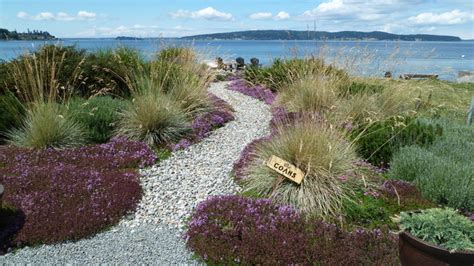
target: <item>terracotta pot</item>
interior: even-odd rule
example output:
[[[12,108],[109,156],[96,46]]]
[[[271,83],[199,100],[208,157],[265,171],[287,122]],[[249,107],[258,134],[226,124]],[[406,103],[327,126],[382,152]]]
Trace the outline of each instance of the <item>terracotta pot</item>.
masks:
[[[459,266],[463,265],[470,266],[474,265],[474,252],[449,252],[448,250],[426,242],[414,236],[407,232],[403,232],[399,234],[399,254],[402,265],[407,266],[416,266],[431,265],[429,266],[448,265]]]

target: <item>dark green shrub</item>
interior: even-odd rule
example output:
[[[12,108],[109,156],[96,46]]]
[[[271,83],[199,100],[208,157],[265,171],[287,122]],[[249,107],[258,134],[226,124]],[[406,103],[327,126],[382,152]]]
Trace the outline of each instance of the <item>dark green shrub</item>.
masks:
[[[411,116],[405,117],[396,116],[383,121],[377,121],[367,126],[366,124],[360,125],[351,132],[351,137],[355,140],[358,151],[361,156],[374,165],[381,166],[387,166],[391,160],[393,153],[401,147],[409,145],[418,145],[425,146],[431,144],[437,137],[442,135],[443,130],[441,126],[422,122]]]
[[[129,48],[121,47],[114,50],[110,49],[106,50],[101,50],[87,55],[83,67],[82,66],[83,73],[81,81],[80,93],[83,97],[87,97],[95,95],[107,95],[105,94],[116,95],[126,97],[130,96],[130,84],[137,72],[145,71],[146,65],[139,51]]]
[[[465,126],[451,126],[445,125],[443,137],[439,138],[430,147],[424,147],[412,146],[403,148],[394,154],[389,173],[390,178],[401,179],[414,182],[423,195],[425,197],[437,203],[446,205],[451,207],[470,211],[474,210],[474,128]]]
[[[75,98],[70,102],[68,107],[70,111],[69,113],[72,118],[83,125],[87,131],[90,142],[97,143],[105,143],[113,136],[113,132],[116,124],[120,118],[119,114],[126,106],[126,102],[122,100],[111,98],[109,95],[104,97],[94,97],[88,100],[80,98]]]
[[[6,132],[19,125],[22,118],[25,112],[23,105],[19,101],[12,93],[8,91],[5,95],[0,95],[0,143],[2,143],[4,137]]]
[[[463,250],[468,251],[474,251],[474,223],[467,218],[461,215],[454,210],[449,208],[444,209],[435,208],[412,213],[401,213],[400,218],[400,226],[402,229],[423,240],[449,250],[452,252]]]

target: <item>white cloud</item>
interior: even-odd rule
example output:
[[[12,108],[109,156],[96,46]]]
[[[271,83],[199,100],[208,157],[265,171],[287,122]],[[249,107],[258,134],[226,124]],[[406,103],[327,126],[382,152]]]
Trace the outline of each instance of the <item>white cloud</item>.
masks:
[[[232,14],[228,13],[221,12],[217,10],[212,7],[208,7],[203,9],[195,11],[181,10],[171,13],[172,18],[189,18],[196,19],[217,20],[232,20],[233,18]]]
[[[275,17],[276,20],[285,20],[290,18],[290,17],[289,13],[282,11],[280,11]]]
[[[75,15],[70,15],[67,13],[63,12],[59,12],[56,14],[49,12],[41,12],[36,15],[30,15],[23,11],[21,11],[17,13],[17,17],[21,19],[23,19],[41,21],[47,20],[52,21],[63,21],[86,20],[95,20],[98,16],[94,13],[85,11],[80,11]]]
[[[77,17],[79,18],[88,19],[94,19],[96,18],[96,14],[91,12],[84,11],[80,11],[77,13]]]
[[[256,20],[271,19],[272,17],[272,13],[268,12],[257,12],[259,13],[254,13],[249,16],[249,18]]]
[[[409,17],[408,20],[417,24],[422,25],[448,25],[461,24],[468,21],[473,20],[474,15],[469,12],[463,12],[457,9],[451,11],[437,14],[429,12],[421,13],[416,16]]]
[[[303,12],[298,18],[302,20],[324,20],[343,21],[347,21],[356,19],[360,20],[369,21],[377,20],[381,18],[385,17],[401,8],[405,8],[407,4],[418,4],[422,2],[415,0],[410,1],[406,0],[369,0],[365,1],[357,0],[326,0],[314,8]]]
[[[23,19],[27,18],[28,16],[29,15],[25,12],[22,11],[18,12],[17,17]]]
[[[249,16],[250,19],[257,20],[267,20],[271,19],[278,20],[286,20],[290,18],[290,14],[284,11],[281,11],[274,16],[273,15],[273,14],[269,12],[262,12],[254,13]]]

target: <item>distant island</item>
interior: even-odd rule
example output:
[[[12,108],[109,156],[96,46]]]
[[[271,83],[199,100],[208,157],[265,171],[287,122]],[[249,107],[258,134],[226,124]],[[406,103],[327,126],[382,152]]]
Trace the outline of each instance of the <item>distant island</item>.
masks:
[[[223,33],[205,34],[181,37],[184,39],[207,40],[366,40],[370,41],[374,40],[385,41],[461,41],[461,38],[454,36],[435,35],[423,34],[401,35],[378,31],[369,32],[349,31],[332,32],[320,31],[305,31],[283,30],[255,30],[251,31],[243,31]]]
[[[56,39],[55,36],[54,36],[49,33],[45,31],[41,31],[35,30],[31,31],[29,30],[25,33],[19,33],[15,30],[16,31],[10,31],[6,29],[0,28],[0,40],[49,40]]]
[[[119,36],[114,39],[121,40],[143,40],[143,38],[137,37],[121,36]]]

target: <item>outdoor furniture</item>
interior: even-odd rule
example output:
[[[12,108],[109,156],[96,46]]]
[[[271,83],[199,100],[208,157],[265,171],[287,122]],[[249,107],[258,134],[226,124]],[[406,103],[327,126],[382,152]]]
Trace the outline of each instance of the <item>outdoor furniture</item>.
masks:
[[[237,57],[236,60],[236,68],[237,70],[241,70],[244,69],[245,65],[245,61],[244,58],[241,57]]]
[[[250,60],[252,68],[253,67],[257,67],[261,66],[259,64],[259,59],[254,57],[255,58],[251,58]]]

